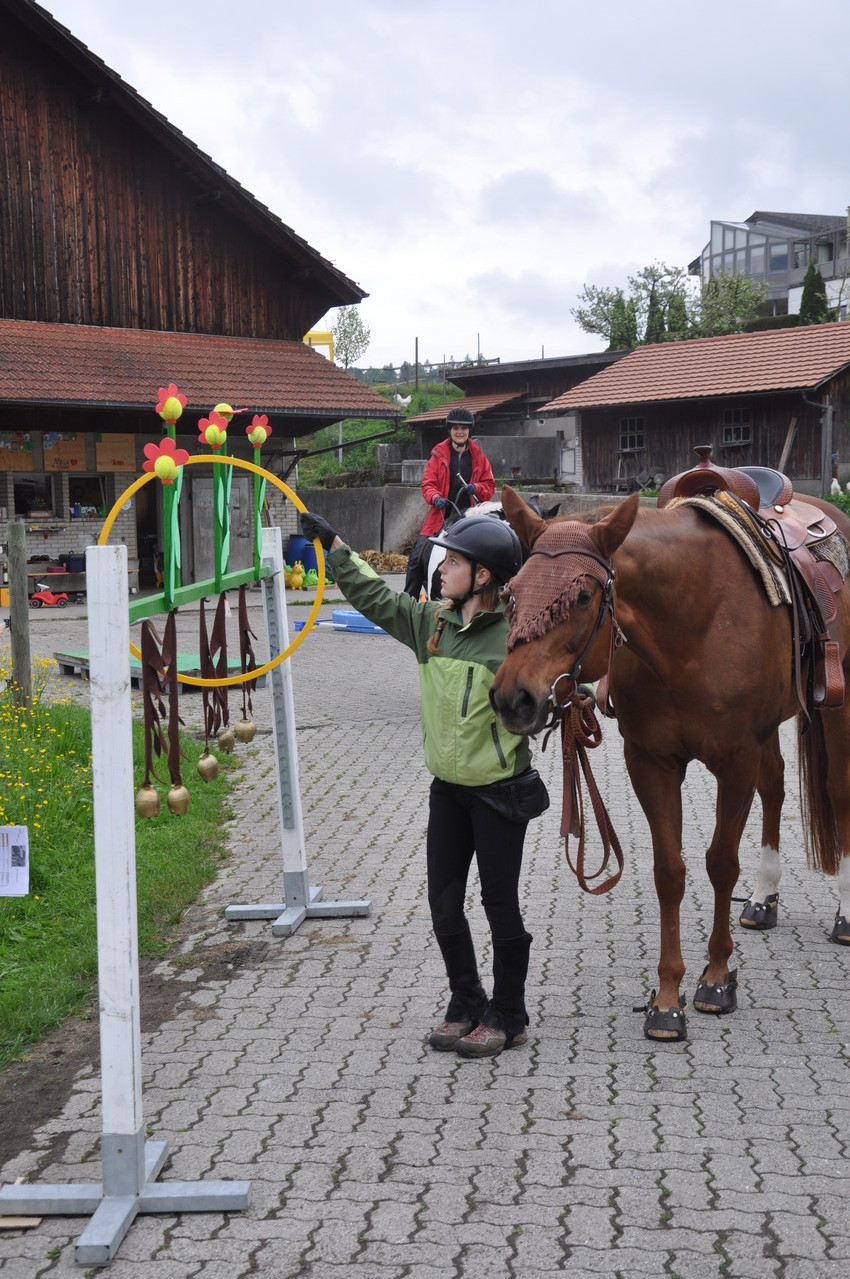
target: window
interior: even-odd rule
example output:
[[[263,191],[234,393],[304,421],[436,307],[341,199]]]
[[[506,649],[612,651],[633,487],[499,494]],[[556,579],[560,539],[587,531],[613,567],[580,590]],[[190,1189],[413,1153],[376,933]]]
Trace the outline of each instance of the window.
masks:
[[[752,438],[752,414],[749,408],[735,408],[723,409],[721,443],[722,447],[739,447],[750,443]]]
[[[644,450],[644,421],[642,417],[628,417],[620,419],[619,452],[635,452]]]
[[[33,516],[37,518],[55,514],[53,477],[49,475],[32,475],[16,477],[13,483],[13,493],[15,514],[24,517]]]
[[[775,242],[770,244],[769,249],[769,271],[774,272],[787,271],[788,267],[788,246],[787,242]]]
[[[750,270],[752,275],[763,275],[765,270],[765,250],[763,244],[762,246],[750,248]]]

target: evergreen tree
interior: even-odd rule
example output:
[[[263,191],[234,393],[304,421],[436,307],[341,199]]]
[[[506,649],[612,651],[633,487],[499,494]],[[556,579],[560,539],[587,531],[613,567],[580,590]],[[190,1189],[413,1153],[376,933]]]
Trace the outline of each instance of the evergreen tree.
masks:
[[[610,325],[610,339],[608,350],[632,349],[638,344],[636,315],[633,299],[627,301],[621,290],[617,289],[611,310]]]
[[[804,279],[799,318],[800,325],[809,325],[825,323],[831,319],[825,281],[819,269],[814,262],[810,262]]]
[[[653,287],[650,292],[649,297],[646,327],[643,341],[646,345],[665,341],[666,332],[664,310],[657,288]]]
[[[684,296],[680,293],[673,293],[670,298],[667,310],[667,340],[683,340],[690,336],[691,325]]]

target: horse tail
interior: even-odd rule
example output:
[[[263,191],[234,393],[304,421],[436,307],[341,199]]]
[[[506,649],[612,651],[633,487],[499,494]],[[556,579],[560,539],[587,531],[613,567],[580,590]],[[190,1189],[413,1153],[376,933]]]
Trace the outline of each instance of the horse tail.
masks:
[[[807,859],[810,866],[826,874],[837,875],[841,858],[841,851],[836,817],[827,787],[828,757],[821,713],[815,712],[810,725],[802,714],[797,717],[798,751],[801,811]]]

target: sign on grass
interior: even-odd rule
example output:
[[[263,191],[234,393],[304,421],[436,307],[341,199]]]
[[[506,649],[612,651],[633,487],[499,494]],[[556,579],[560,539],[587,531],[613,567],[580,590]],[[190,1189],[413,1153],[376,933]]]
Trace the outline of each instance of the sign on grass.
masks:
[[[27,895],[29,891],[29,861],[28,828],[24,826],[0,826],[0,896],[18,897]]]

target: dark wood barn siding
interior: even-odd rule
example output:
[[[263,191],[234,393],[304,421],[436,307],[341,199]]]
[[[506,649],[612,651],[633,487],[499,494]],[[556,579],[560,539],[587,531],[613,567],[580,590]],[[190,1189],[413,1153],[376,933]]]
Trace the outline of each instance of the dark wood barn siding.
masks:
[[[797,432],[785,470],[794,478],[817,479],[821,474],[821,418],[817,408],[805,404],[799,394],[770,397],[747,397],[702,403],[650,404],[581,410],[581,435],[585,483],[592,492],[611,489],[617,477],[621,427],[623,418],[643,418],[644,451],[635,461],[634,469],[671,476],[696,464],[694,449],[697,445],[712,444],[714,461],[721,465],[778,465],[792,417],[797,419]],[[752,444],[737,447],[721,447],[723,410],[732,407],[748,407],[752,414]]]
[[[198,184],[199,176],[142,129],[106,90],[98,100],[97,87],[66,66],[11,19],[6,19],[0,47],[0,200],[0,315],[7,318],[299,340],[337,299],[317,280],[297,279],[310,265],[264,241],[230,193]]]

